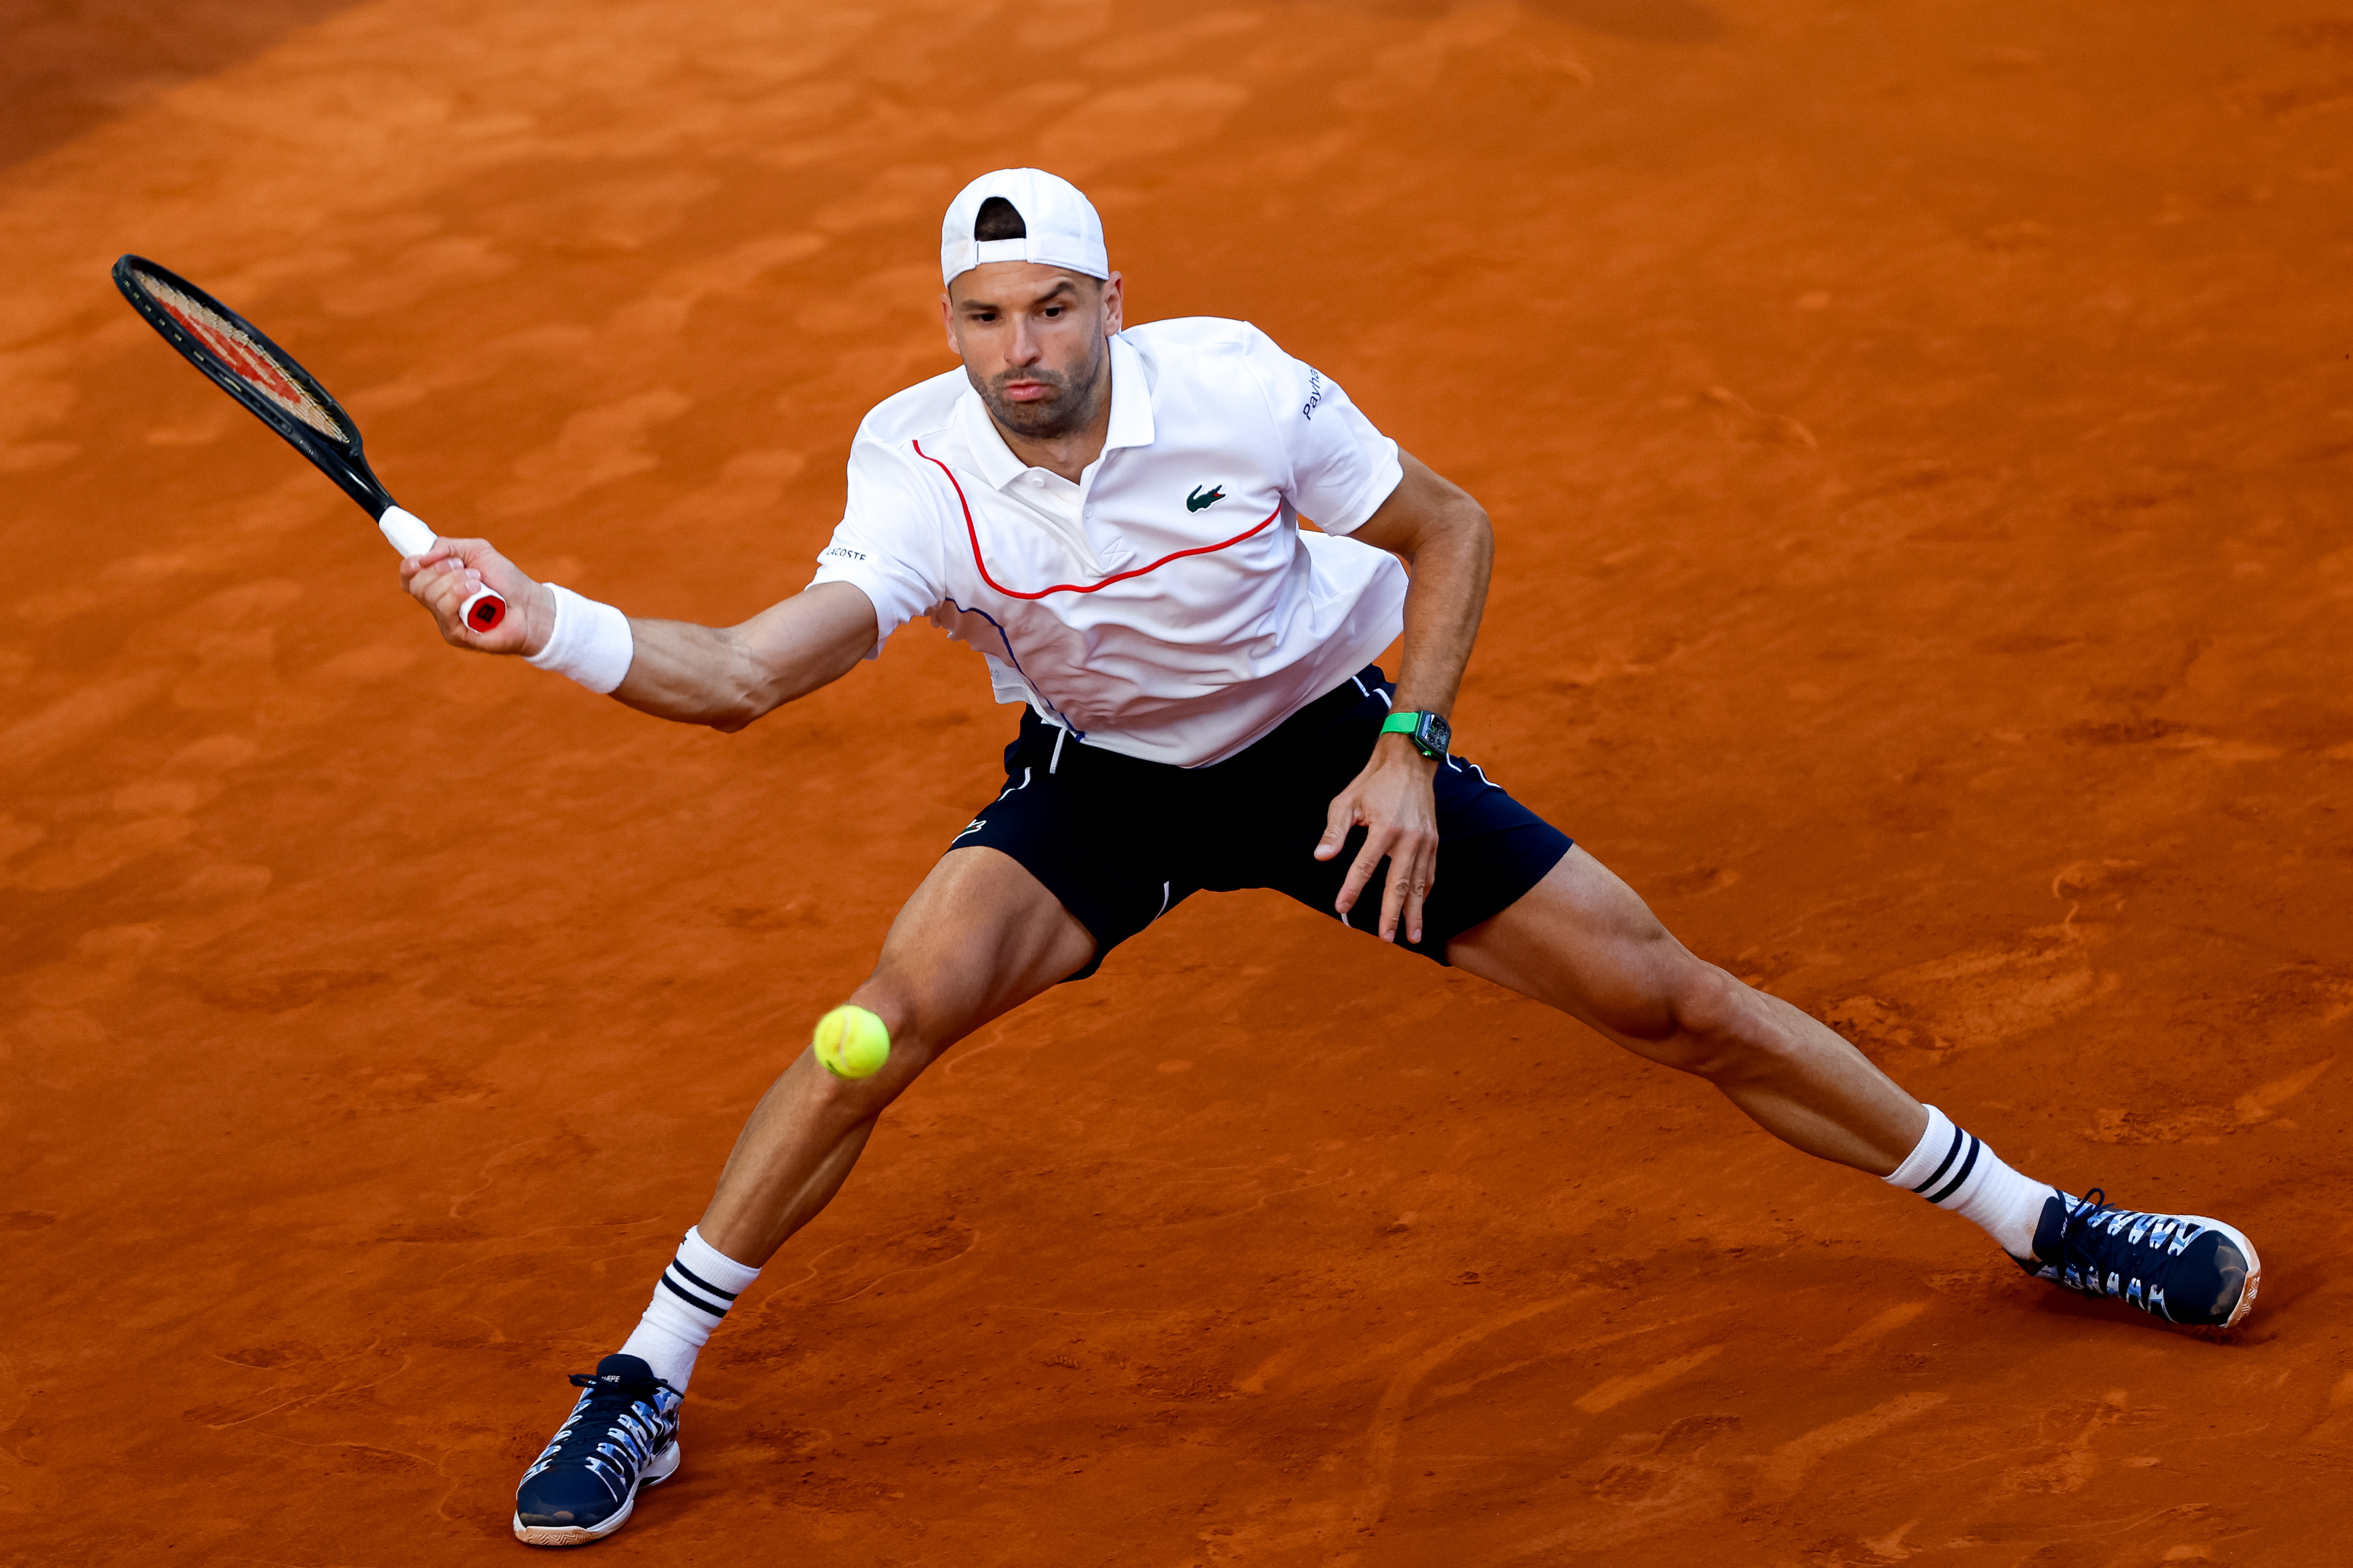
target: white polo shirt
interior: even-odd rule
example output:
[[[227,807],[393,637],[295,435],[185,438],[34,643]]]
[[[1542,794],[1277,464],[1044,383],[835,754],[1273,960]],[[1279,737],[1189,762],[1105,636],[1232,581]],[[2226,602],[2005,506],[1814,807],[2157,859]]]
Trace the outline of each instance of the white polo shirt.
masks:
[[[1232,756],[1371,660],[1399,634],[1407,576],[1394,555],[1345,537],[1372,515],[1402,479],[1397,447],[1358,412],[1341,389],[1246,322],[1194,317],[1133,327],[1111,339],[1112,404],[1105,450],[1075,484],[1015,457],[959,367],[885,399],[860,423],[849,462],[848,505],[813,581],[853,583],[873,601],[882,637],[922,615],[983,654],[999,701],[1023,701],[1085,743],[1154,762],[1193,767]]]

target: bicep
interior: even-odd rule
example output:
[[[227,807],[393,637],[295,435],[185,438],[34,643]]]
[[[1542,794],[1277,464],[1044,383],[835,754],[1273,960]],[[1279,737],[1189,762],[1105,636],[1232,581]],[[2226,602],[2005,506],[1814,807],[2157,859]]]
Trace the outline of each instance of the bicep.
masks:
[[[1484,525],[1484,514],[1471,496],[1400,447],[1398,453],[1403,473],[1396,488],[1366,521],[1350,532],[1349,537],[1394,553],[1410,563],[1419,550],[1440,535],[1461,527]]]
[[[787,700],[841,678],[874,647],[880,636],[880,620],[873,602],[864,591],[849,582],[820,582],[742,623],[733,633],[779,701]]]

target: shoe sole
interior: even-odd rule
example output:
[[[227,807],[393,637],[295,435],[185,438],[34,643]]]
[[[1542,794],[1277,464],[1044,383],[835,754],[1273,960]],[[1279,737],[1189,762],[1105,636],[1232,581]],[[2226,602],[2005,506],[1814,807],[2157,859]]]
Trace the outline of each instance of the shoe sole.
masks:
[[[578,1547],[594,1543],[617,1531],[632,1514],[638,1494],[670,1479],[678,1471],[681,1459],[680,1445],[674,1440],[662,1454],[656,1456],[640,1477],[630,1496],[610,1518],[593,1527],[525,1525],[518,1511],[512,1523],[516,1539],[528,1545],[553,1548]]]

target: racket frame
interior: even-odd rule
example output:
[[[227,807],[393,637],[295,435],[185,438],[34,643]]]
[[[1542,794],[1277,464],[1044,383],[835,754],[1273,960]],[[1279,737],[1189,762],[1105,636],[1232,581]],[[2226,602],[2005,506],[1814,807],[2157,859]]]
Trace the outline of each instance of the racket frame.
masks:
[[[185,278],[144,258],[126,253],[115,262],[111,273],[119,290],[146,321],[185,358],[305,457],[375,519],[386,538],[405,554],[423,553],[436,536],[426,524],[398,506],[367,464],[358,424],[300,363],[246,318]],[[270,358],[270,368],[282,375],[345,433],[340,443],[290,413],[259,391],[139,281],[142,273],[188,298],[252,340]],[[484,633],[498,626],[507,609],[503,598],[486,586],[478,586],[459,608],[460,618],[472,629]]]
[[[396,503],[364,460],[363,438],[355,422],[298,361],[241,315],[184,278],[144,258],[127,253],[116,261],[111,273],[118,289],[148,323],[186,359],[310,460],[376,520]],[[135,272],[144,272],[219,315],[266,350],[280,371],[346,432],[348,442],[339,444],[291,415],[255,389],[248,379],[220,360],[212,348],[186,328],[136,280]]]

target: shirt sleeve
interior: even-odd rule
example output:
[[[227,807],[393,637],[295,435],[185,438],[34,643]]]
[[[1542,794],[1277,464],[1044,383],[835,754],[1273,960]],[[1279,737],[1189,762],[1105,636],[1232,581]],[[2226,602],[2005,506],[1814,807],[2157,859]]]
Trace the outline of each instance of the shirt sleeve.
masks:
[[[867,658],[879,657],[882,644],[900,626],[928,611],[944,596],[936,498],[897,452],[861,429],[852,447],[849,462],[846,512],[818,558],[818,569],[810,584],[842,581],[859,587],[871,600],[878,621],[878,639]]]
[[[1262,332],[1251,327],[1246,353],[1251,370],[1266,395],[1276,429],[1290,462],[1291,480],[1286,491],[1296,510],[1330,534],[1348,535],[1368,520],[1403,479],[1398,444],[1379,431],[1336,383],[1283,352]]]

